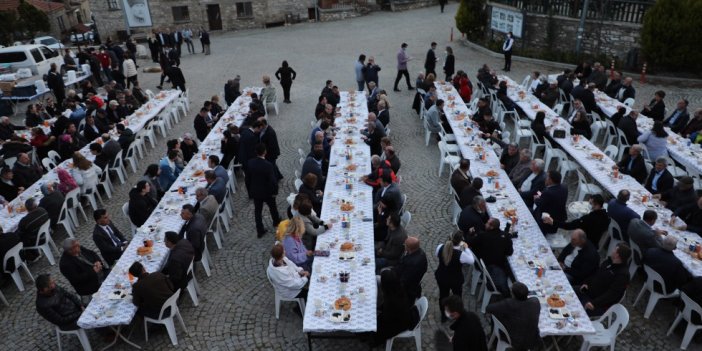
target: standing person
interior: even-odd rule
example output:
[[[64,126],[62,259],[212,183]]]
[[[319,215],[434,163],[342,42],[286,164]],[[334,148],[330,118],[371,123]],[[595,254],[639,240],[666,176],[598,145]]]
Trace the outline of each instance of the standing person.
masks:
[[[256,147],[256,157],[248,161],[247,170],[245,180],[250,193],[248,194],[254,199],[255,213],[255,218],[257,233],[257,237],[260,238],[267,232],[263,225],[262,217],[263,203],[267,204],[273,220],[273,226],[276,228],[280,221],[275,198],[278,192],[278,180],[275,173],[275,168],[270,162],[266,161],[266,145],[259,143]]]
[[[171,61],[171,67],[167,68],[166,74],[170,80],[174,88],[177,88],[184,92],[186,91],[185,83],[185,79],[181,69],[177,65],[176,61]]]
[[[184,39],[183,34],[178,30],[176,29],[170,34],[174,49],[177,51],[178,62],[181,55],[181,51],[183,40]]]
[[[182,32],[183,39],[190,54],[194,54],[195,52],[194,45],[192,41],[192,30],[189,28],[184,28]]]
[[[147,39],[148,44],[151,56],[151,58],[154,63],[158,63],[159,45],[158,40],[152,35],[150,35]]]
[[[406,48],[408,47],[408,43],[402,43],[401,47],[396,56],[397,60],[397,68],[398,72],[394,84],[394,91],[399,93],[398,84],[404,74],[408,88],[408,90],[414,90],[414,87],[411,86],[409,73],[407,67],[407,62],[413,58],[408,56],[406,52]]]
[[[280,68],[276,71],[275,76],[280,82],[283,89],[284,97],[284,103],[291,103],[290,98],[290,89],[293,81],[296,77],[296,72],[289,66],[288,62],[284,60],[282,63]]]
[[[455,71],[455,57],[454,57],[452,48],[448,45],[446,48],[446,59],[443,66],[444,72],[446,76],[445,81],[450,82]],[[441,0],[444,1],[446,0]]]
[[[447,0],[439,0],[439,2],[441,13],[444,13],[444,8],[447,3]]]
[[[364,83],[363,70],[365,63],[366,56],[363,54],[361,54],[358,59],[358,60],[355,64],[355,74],[357,85],[358,86],[357,91],[363,91],[364,89]]]
[[[260,142],[266,145],[266,150],[267,150],[265,159],[270,162],[274,166],[277,179],[279,180],[283,178],[283,176],[279,170],[276,164],[276,160],[280,155],[280,149],[276,133],[274,129],[270,126],[269,126],[267,121],[264,117],[261,121],[262,123],[262,128],[259,134],[259,138]]]
[[[464,280],[462,269],[462,264],[471,265],[475,262],[474,256],[463,240],[463,233],[460,231],[456,231],[447,242],[438,246],[434,255],[439,259],[439,264],[434,274],[439,288],[439,293],[440,309],[444,311],[444,301],[451,291],[456,296],[462,296],[462,288]],[[442,323],[447,321],[447,316],[442,314],[441,319]]]
[[[58,70],[57,64],[53,63],[50,66],[50,70],[47,79],[47,83],[48,87],[52,90],[58,104],[62,107],[65,97],[65,87],[63,79],[61,74]]]
[[[379,82],[378,73],[381,69],[376,63],[375,65],[375,60],[373,56],[368,57],[368,63],[363,68],[363,73],[364,79],[371,95],[374,94],[370,86],[370,82],[374,82],[376,87],[379,87]]]
[[[450,327],[454,332],[451,342],[453,351],[462,351],[466,350],[479,351],[487,351],[486,337],[482,326],[479,317],[473,312],[466,311],[464,307],[460,296],[453,295],[446,298],[442,301],[444,308],[442,311],[442,316],[453,321]]]
[[[135,61],[131,57],[129,52],[125,52],[124,54],[123,69],[124,75],[126,78],[126,88],[129,89],[130,87],[130,83],[133,84],[137,81],[137,75],[138,73]]]
[[[426,75],[433,74],[436,76],[435,68],[436,66],[436,61],[437,63],[438,59],[436,56],[435,51],[437,44],[436,42],[432,42],[430,48],[427,52],[424,66]]]
[[[202,27],[200,28],[200,33],[199,35],[202,47],[202,52],[206,55],[210,55],[210,42],[209,33]]]
[[[512,50],[514,41],[512,32],[511,31],[507,33],[507,34],[502,48],[505,59],[505,64],[503,70],[509,72],[511,69],[511,62]]]

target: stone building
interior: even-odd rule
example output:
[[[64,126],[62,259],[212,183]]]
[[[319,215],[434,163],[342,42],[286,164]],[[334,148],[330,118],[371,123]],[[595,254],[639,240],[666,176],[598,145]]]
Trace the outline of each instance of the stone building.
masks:
[[[51,28],[50,33],[41,33],[36,35],[49,35],[54,37],[59,40],[67,41],[68,35],[77,27],[84,23],[90,22],[90,5],[89,0],[59,0],[55,1],[35,0],[25,0],[27,3],[32,5],[41,11],[47,14]],[[19,0],[0,0],[0,11],[15,11],[19,5]]]
[[[220,30],[233,30],[255,28],[262,28],[315,19],[316,13],[316,0],[202,0],[198,1],[186,0],[147,0],[148,7],[151,15],[152,26],[139,28],[130,28],[132,35],[138,38],[143,37],[153,29],[167,28],[171,29],[187,27],[194,29],[202,27],[209,31]],[[102,37],[120,38],[126,34],[126,29],[123,6],[126,0],[90,0],[97,27]]]

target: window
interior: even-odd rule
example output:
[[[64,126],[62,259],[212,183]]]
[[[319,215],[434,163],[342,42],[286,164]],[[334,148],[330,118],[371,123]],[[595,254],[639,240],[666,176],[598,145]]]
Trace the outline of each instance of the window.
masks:
[[[176,7],[172,7],[172,11],[173,17],[174,22],[186,22],[190,20],[189,14],[189,10],[188,6],[174,6]]]
[[[59,16],[58,18],[57,16],[57,20],[59,28],[62,32],[66,30],[66,27],[63,18],[63,16]]]
[[[237,13],[237,17],[240,18],[251,18],[253,17],[252,4],[251,2],[237,2],[236,5]]]
[[[108,9],[113,10],[120,9],[119,5],[118,0],[107,0]]]
[[[32,49],[30,52],[32,55],[36,63],[38,63],[44,61],[44,59],[42,55],[38,49]]]
[[[16,51],[14,52],[10,52],[0,53],[0,62],[5,63],[9,63],[22,62],[28,59],[24,51]]]
[[[40,48],[45,58],[47,59],[58,56],[58,52],[46,47],[42,47]]]

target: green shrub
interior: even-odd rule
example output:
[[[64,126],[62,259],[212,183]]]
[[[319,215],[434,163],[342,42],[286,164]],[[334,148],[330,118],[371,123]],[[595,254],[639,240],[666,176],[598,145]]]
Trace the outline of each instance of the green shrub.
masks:
[[[455,16],[456,26],[458,30],[466,35],[469,40],[476,40],[482,38],[486,30],[487,21],[486,0],[462,0]]]
[[[702,0],[657,0],[654,6],[645,13],[641,36],[642,40],[642,47],[644,56],[650,65],[668,70],[674,70],[697,71],[702,69],[702,50],[699,50],[700,30],[699,22],[702,17]]]

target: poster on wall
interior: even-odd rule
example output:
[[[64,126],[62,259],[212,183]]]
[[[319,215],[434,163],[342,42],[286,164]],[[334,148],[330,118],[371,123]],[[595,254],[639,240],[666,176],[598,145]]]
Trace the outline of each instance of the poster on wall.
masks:
[[[148,27],[152,26],[152,21],[150,13],[148,4],[148,0],[123,0],[124,11],[127,19],[128,26],[131,28],[144,27]]]
[[[518,11],[492,6],[491,21],[491,29],[497,31],[504,33],[512,32],[514,37],[520,38],[522,37],[523,19],[522,13]]]

